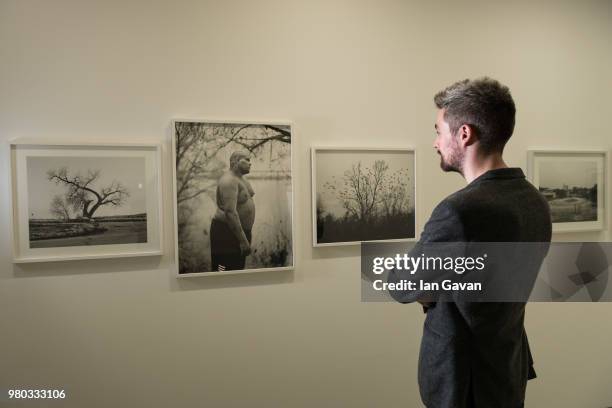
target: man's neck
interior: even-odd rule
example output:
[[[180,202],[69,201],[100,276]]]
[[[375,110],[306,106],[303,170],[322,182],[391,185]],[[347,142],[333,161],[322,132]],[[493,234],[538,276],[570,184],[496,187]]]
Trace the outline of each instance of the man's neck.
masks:
[[[480,176],[488,171],[508,167],[504,161],[500,153],[483,156],[484,155],[476,155],[471,158],[468,156],[464,162],[463,169],[463,175],[468,184]]]

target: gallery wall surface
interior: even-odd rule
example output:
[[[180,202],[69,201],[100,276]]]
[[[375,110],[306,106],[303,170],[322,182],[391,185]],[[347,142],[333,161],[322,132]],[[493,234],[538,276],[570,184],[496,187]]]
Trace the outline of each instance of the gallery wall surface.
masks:
[[[509,165],[525,168],[528,148],[612,149],[611,117],[612,4],[608,1],[512,3],[492,2],[330,1],[90,1],[0,1],[0,138],[1,144],[0,237],[0,390],[14,387],[66,389],[68,407],[144,406],[271,407],[352,406],[421,407],[415,373],[424,314],[416,305],[360,303],[359,246],[312,248],[310,146],[407,147],[417,151],[416,214],[417,234],[440,199],[465,185],[460,176],[442,173],[433,147],[434,93],[458,79],[489,75],[509,86],[517,105],[517,127],[505,153]],[[172,203],[171,119],[292,122],[295,270],[242,275],[176,279]],[[16,138],[48,141],[162,143],[164,253],[161,257],[13,265],[10,227],[9,140]],[[526,406],[547,407],[609,406],[612,402],[609,380],[612,369],[612,304],[529,304],[526,325],[539,378],[529,383]],[[608,231],[554,235],[554,240],[581,241],[611,240]]]

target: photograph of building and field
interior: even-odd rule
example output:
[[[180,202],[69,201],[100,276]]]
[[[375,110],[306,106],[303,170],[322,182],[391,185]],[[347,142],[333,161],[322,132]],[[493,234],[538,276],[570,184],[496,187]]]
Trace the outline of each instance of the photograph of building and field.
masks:
[[[592,221],[597,221],[598,213],[598,167],[596,161],[560,161],[540,161],[539,184],[539,190],[547,200],[550,206],[552,221],[556,223]]]

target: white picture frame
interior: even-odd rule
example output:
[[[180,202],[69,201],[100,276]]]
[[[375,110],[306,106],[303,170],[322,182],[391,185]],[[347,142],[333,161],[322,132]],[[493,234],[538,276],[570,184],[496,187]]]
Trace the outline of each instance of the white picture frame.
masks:
[[[294,153],[293,149],[294,129],[292,122],[283,120],[229,120],[193,118],[174,118],[172,122],[172,154],[175,266],[175,274],[177,278],[234,275],[239,274],[278,271],[290,271],[295,269],[295,259],[294,186]],[[186,123],[201,127],[200,138],[211,129],[219,130],[219,137],[223,137],[223,131],[234,127],[246,127],[253,135],[244,137],[257,137],[256,133],[263,127],[275,127],[287,132],[285,136],[276,141],[269,141],[263,147],[268,149],[269,157],[278,158],[271,177],[274,182],[265,182],[265,171],[261,170],[261,161],[266,162],[259,147],[251,153],[257,175],[250,174],[245,177],[252,185],[255,193],[252,197],[256,210],[255,219],[252,228],[252,252],[244,262],[244,269],[213,270],[210,235],[202,239],[196,232],[202,231],[204,236],[210,233],[213,214],[218,208],[212,195],[216,193],[217,182],[212,177],[205,193],[209,195],[206,203],[198,203],[192,210],[200,220],[195,234],[182,227],[187,224],[181,207],[185,201],[180,195],[180,183],[182,164],[176,159],[185,152],[178,153],[177,149],[180,130],[177,124]],[[230,170],[228,161],[232,149],[248,149],[232,141],[215,153],[224,166],[222,170]],[[186,243],[202,248],[197,255],[190,254]],[[276,206],[280,216],[270,214]],[[270,243],[275,240],[278,246],[272,247]],[[217,156],[207,155],[208,161]],[[254,140],[242,140],[248,144]],[[202,174],[205,178],[213,175]],[[186,266],[186,259],[190,264]]]
[[[608,151],[600,149],[582,149],[578,150],[564,149],[550,149],[532,148],[527,151],[527,162],[528,178],[532,183],[545,197],[549,203],[553,225],[553,233],[600,231],[607,229],[608,188]]]
[[[418,229],[417,214],[416,164],[417,160],[416,150],[411,147],[363,147],[313,146],[311,150],[311,186],[312,208],[312,246],[318,247],[358,245],[364,242],[394,242],[415,241]],[[393,202],[398,204],[399,211],[381,210],[389,214],[388,220],[406,219],[406,224],[396,223],[372,222],[371,226],[365,226],[358,216],[354,216],[355,220],[350,221],[350,225],[340,225],[342,219],[347,220],[346,214],[353,209],[348,210],[345,202],[351,199],[344,200],[339,197],[350,193],[350,189],[339,186],[348,181],[347,177],[355,176],[360,170],[365,173],[375,170],[376,160],[387,160],[384,177],[396,182],[395,189],[387,188],[387,194],[395,193]],[[400,230],[385,229],[384,225],[391,225],[395,228],[401,224]],[[360,231],[353,240],[349,235],[356,231]],[[327,200],[329,204],[324,203],[326,194],[331,195]],[[363,167],[355,168],[353,164],[361,166],[363,160]],[[405,163],[399,158],[404,155]],[[322,209],[328,204],[328,209]]]
[[[161,170],[161,145],[154,143],[128,144],[55,142],[14,140],[10,142],[12,209],[13,263],[26,263],[150,256],[161,256],[163,248],[163,228]],[[86,185],[88,191],[76,185]]]

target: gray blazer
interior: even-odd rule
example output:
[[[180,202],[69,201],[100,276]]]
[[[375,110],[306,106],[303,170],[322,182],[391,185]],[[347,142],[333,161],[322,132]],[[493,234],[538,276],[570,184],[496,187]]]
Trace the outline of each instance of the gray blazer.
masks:
[[[427,313],[420,350],[418,376],[421,397],[427,408],[517,408],[523,405],[527,380],[536,377],[524,325],[525,303],[482,303],[458,302],[441,302],[424,309]],[[548,204],[538,191],[528,182],[520,168],[507,168],[488,171],[460,190],[443,200],[434,210],[422,233],[419,243],[440,242],[551,242],[551,220]],[[398,301],[404,303],[414,301],[413,293],[389,292]],[[395,282],[401,280],[400,272],[390,271],[388,281]]]

